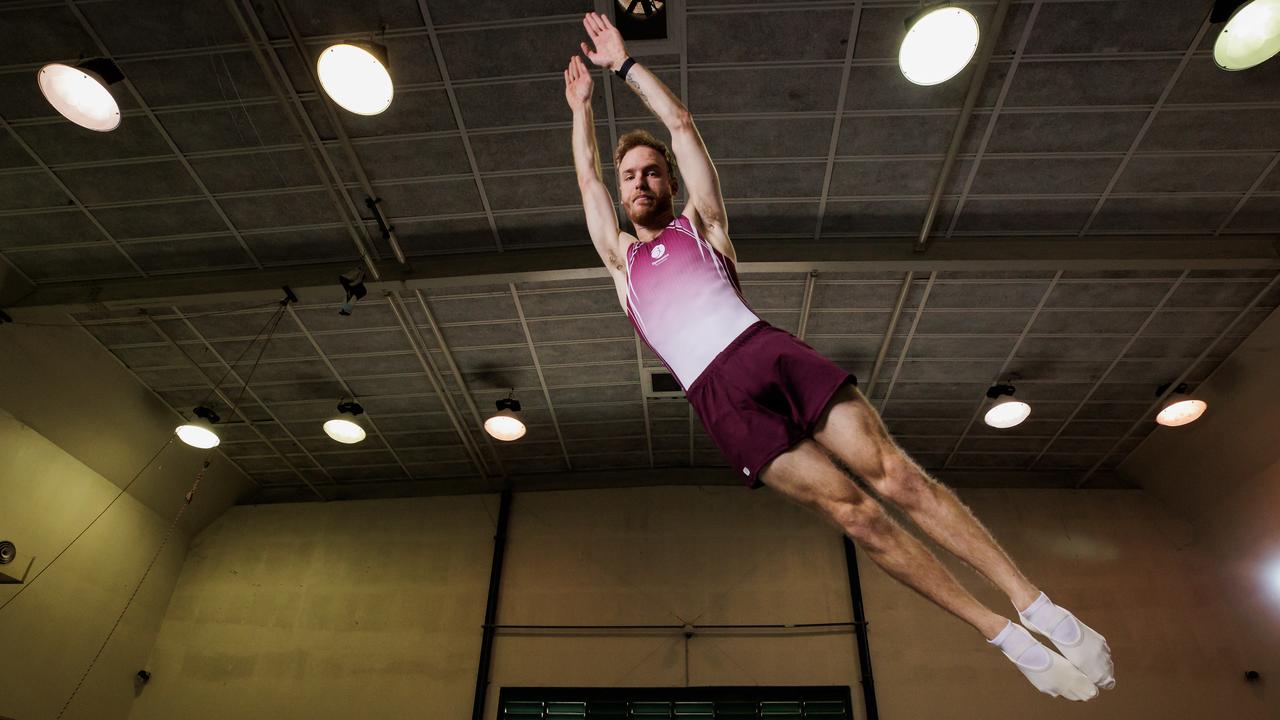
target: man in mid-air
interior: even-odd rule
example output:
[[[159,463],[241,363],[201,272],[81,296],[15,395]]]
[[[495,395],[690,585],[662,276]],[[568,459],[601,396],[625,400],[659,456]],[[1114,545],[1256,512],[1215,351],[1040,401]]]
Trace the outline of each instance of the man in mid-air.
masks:
[[[592,64],[616,72],[670,131],[670,147],[643,130],[622,135],[613,159],[621,202],[635,235],[620,230],[608,188],[602,180],[591,103],[593,80],[588,66],[575,54],[564,73],[565,97],[573,113],[572,150],[590,235],[615,284],[619,301],[640,336],[678,379],[697,414],[733,469],[749,487],[766,486],[815,511],[853,539],[887,573],[975,628],[1045,694],[1085,701],[1114,686],[1113,665],[1105,638],[1049,599],[1023,575],[985,529],[951,491],[926,474],[890,438],[876,411],[856,387],[856,379],[789,333],[760,320],[741,295],[718,176],[688,110],[659,79],[627,55],[621,35],[605,16],[590,12],[583,21],[591,42],[580,47]],[[935,541],[976,569],[1009,596],[1021,620],[1021,626],[984,606],[957,582],[932,553],[885,514],[881,501],[892,502]],[[675,214],[672,201],[682,179],[689,199],[681,213]],[[875,495],[864,493],[834,460],[865,480]],[[1035,640],[1024,626],[1050,639],[1058,653]]]

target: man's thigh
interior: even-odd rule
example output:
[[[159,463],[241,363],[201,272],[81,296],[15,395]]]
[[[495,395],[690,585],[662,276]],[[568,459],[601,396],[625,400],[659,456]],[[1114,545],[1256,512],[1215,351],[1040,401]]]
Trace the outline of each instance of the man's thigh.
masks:
[[[805,439],[777,457],[766,466],[759,477],[763,484],[792,501],[816,511],[826,519],[837,525],[834,514],[840,506],[872,501],[832,459],[820,445],[813,440]]]
[[[814,439],[823,449],[836,457],[858,476],[869,479],[879,479],[884,473],[885,459],[891,455],[900,455],[901,451],[891,438],[877,411],[856,387],[845,386],[837,392],[815,428]]]

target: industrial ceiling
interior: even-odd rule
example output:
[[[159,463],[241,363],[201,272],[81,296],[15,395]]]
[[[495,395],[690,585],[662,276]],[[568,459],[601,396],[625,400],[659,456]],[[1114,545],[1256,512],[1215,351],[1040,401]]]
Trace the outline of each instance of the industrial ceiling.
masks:
[[[574,179],[560,72],[582,38],[581,13],[602,7],[584,1],[364,0],[50,2],[0,2],[0,257],[30,293],[16,305],[60,305],[176,411],[185,415],[226,375],[211,403],[224,418],[222,451],[262,487],[258,499],[309,499],[492,491],[506,479],[521,488],[736,481],[684,401],[644,397],[640,375],[660,362],[639,344],[587,239]],[[746,296],[757,312],[857,373],[898,439],[923,465],[954,485],[1123,487],[1115,468],[1152,430],[1156,386],[1168,382],[1200,383],[1280,302],[1275,243],[1280,221],[1280,61],[1235,74],[1214,67],[1208,1],[1089,0],[1013,2],[1005,18],[933,217],[927,213],[974,71],[932,88],[910,85],[896,68],[896,47],[915,2],[686,2],[665,51],[639,57],[687,101],[720,172]],[[373,39],[387,46],[397,96],[384,114],[365,118],[325,105],[307,66],[334,39]],[[46,62],[110,56],[127,76],[114,90],[125,116],[117,131],[93,134],[58,117],[37,91],[34,71]],[[628,128],[660,129],[622,84],[601,73],[596,85],[597,134],[603,155]],[[1019,428],[999,432],[981,423],[985,388],[1012,375],[1034,414]],[[275,309],[262,303],[282,283],[298,288],[235,415],[228,410],[257,351],[241,354]],[[357,396],[370,418],[370,437],[357,447],[338,446],[319,430],[341,397]],[[512,391],[525,407],[528,436],[511,444],[489,440],[478,428],[483,416]],[[337,272],[359,266],[364,245],[379,276],[350,317],[337,315]],[[406,262],[374,223],[367,198],[375,196]],[[987,24],[996,3],[963,3]]]

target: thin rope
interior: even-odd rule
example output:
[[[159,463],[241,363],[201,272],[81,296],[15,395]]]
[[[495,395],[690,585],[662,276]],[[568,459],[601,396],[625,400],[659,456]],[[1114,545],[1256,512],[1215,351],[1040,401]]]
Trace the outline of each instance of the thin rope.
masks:
[[[167,544],[183,514],[189,506],[200,483],[210,465],[210,461],[207,456],[200,471],[196,475],[193,485],[186,495],[185,500],[167,529],[160,544],[118,616],[103,642],[97,651],[56,717],[61,719],[64,714],[103,652],[136,596]]]
[[[271,325],[271,332],[267,337],[267,342],[263,342],[263,350],[284,314],[287,302],[282,302],[277,310],[250,341],[235,360],[227,364],[227,369],[223,374],[211,387],[199,404],[203,405],[209,401],[236,366],[263,334]],[[233,416],[239,402],[233,404],[230,417]],[[247,378],[241,388],[241,396],[248,383]],[[262,358],[260,353],[259,360]]]
[[[186,493],[184,501],[166,531],[160,544],[106,636],[56,717],[61,718],[75,697],[107,646],[148,576],[167,544],[182,516],[193,500],[199,485],[210,465],[214,449],[210,448],[190,490]],[[260,332],[259,336],[270,326],[266,339],[259,348],[259,352],[244,381],[240,393],[233,403],[231,409],[232,414],[238,411],[241,402],[250,382],[264,355],[266,347],[284,315],[288,300],[280,302],[280,309]]]
[[[0,612],[6,607],[39,579],[47,570],[53,566],[62,555],[92,527],[103,514],[112,507],[115,503],[141,475],[159,457],[161,453],[173,443],[175,437],[171,434],[166,442],[161,447],[100,512],[60,552],[30,580],[25,582],[17,592],[0,605]]]

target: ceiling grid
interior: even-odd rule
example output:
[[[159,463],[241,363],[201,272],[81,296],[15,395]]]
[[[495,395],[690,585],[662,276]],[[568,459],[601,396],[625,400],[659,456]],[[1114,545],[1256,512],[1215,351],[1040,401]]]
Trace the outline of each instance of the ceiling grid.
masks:
[[[202,317],[261,301],[287,283],[300,295],[253,378],[252,424],[227,423],[223,450],[273,498],[335,497],[489,491],[502,482],[519,488],[705,481],[738,483],[687,405],[644,398],[639,376],[660,362],[639,342],[586,238],[572,164],[560,69],[584,33],[569,3],[479,4],[456,0],[380,3],[279,2],[297,24],[292,34],[273,0],[236,25],[245,0],[9,3],[0,7],[0,33],[17,26],[46,44],[0,43],[0,95],[7,100],[0,143],[0,256],[33,284],[29,305],[74,297],[71,315],[176,412],[187,412],[208,390],[203,376],[218,375],[268,316],[260,308]],[[744,293],[756,312],[858,376],[896,439],[933,475],[964,486],[1124,487],[1115,465],[1152,431],[1152,387],[1180,373],[1194,389],[1280,302],[1274,239],[1280,234],[1280,64],[1238,74],[1216,71],[1203,27],[1204,3],[1167,2],[1149,23],[1134,0],[1029,0],[1012,3],[942,196],[938,248],[910,253],[966,95],[966,77],[929,88],[909,85],[895,66],[903,20],[913,9],[899,0],[694,3],[672,51],[641,57],[693,110],[726,194]],[[119,95],[124,122],[116,133],[92,135],[55,116],[33,85],[42,63],[102,52],[72,12],[84,15],[136,89]],[[372,118],[327,113],[308,66],[326,42],[374,38],[388,47],[397,96],[386,114]],[[359,260],[359,238],[374,258],[395,252],[358,209],[375,187],[409,264],[387,272],[348,318],[335,315],[343,294],[333,279]],[[595,126],[606,173],[618,135],[636,126],[661,131],[640,100],[600,69]],[[1012,369],[1034,413],[1022,427],[999,431],[980,424],[986,389]],[[376,423],[362,447],[339,447],[320,432],[337,395],[353,390]],[[482,432],[483,419],[512,387],[525,403],[527,436],[500,444]],[[174,335],[170,344],[146,329],[139,308]],[[968,3],[986,28],[996,2]],[[241,239],[266,270],[252,270]],[[4,13],[28,7],[16,25]]]

